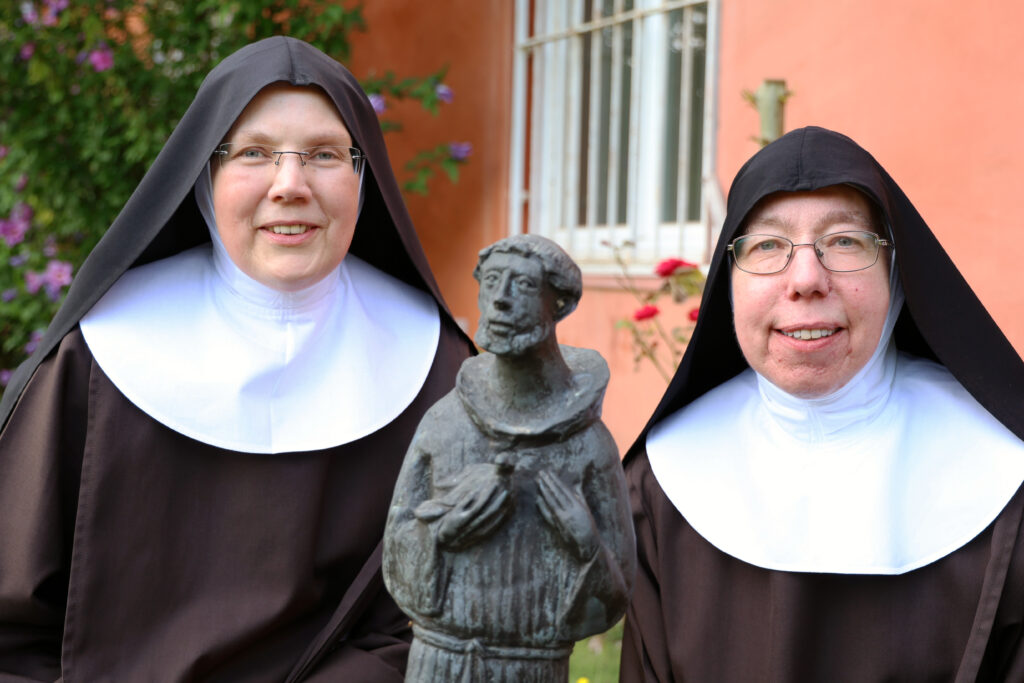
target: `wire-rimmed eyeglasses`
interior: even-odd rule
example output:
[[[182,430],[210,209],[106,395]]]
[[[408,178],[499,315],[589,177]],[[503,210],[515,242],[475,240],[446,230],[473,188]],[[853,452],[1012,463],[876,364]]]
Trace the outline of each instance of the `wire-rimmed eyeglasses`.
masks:
[[[365,157],[359,149],[352,147],[325,145],[312,147],[301,150],[274,150],[267,146],[246,144],[223,143],[215,149],[213,154],[218,157],[222,166],[257,169],[280,165],[281,157],[286,154],[296,154],[302,167],[310,166],[326,170],[342,168],[350,164],[355,173],[359,174],[363,167]]]
[[[824,235],[811,243],[794,243],[787,238],[775,235],[759,234],[745,235],[737,238],[727,245],[727,251],[731,252],[736,266],[742,271],[753,274],[766,275],[782,272],[789,265],[796,247],[803,246],[812,246],[821,265],[828,270],[835,272],[852,272],[868,268],[877,263],[879,247],[894,247],[893,243],[869,231],[843,231]]]

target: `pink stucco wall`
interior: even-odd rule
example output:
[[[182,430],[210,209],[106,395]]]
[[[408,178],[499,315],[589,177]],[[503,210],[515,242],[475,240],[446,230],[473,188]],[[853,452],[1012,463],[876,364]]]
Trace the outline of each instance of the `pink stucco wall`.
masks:
[[[813,123],[845,132],[869,150],[899,182],[1019,353],[1024,354],[1024,218],[1020,209],[1024,164],[1024,52],[1020,48],[1024,19],[1023,3],[989,0],[971,3],[950,3],[931,0],[834,0],[810,3],[794,0],[722,0],[719,100],[718,175],[725,190],[739,167],[757,148],[750,138],[758,129],[757,113],[740,98],[743,89],[753,90],[766,78],[784,78],[793,94],[786,104],[786,130]]]

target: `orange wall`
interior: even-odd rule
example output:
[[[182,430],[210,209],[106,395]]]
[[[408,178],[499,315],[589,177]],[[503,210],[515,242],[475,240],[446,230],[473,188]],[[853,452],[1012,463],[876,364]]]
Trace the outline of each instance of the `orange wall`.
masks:
[[[766,78],[784,78],[793,94],[786,104],[786,130],[813,123],[845,132],[871,152],[904,189],[1019,353],[1024,353],[1024,222],[1018,208],[1019,186],[1024,176],[1024,146],[1021,142],[1021,113],[1024,109],[1024,55],[1019,43],[1024,29],[1024,3],[987,0],[971,3],[936,2],[932,0],[840,0],[810,3],[796,0],[722,0],[722,17],[719,90],[718,173],[725,190],[738,168],[757,148],[749,139],[758,129],[757,113],[740,98],[742,89],[755,89]]]
[[[389,152],[400,181],[403,163],[419,151],[449,141],[469,141],[474,148],[455,185],[442,175],[432,179],[428,196],[407,195],[406,202],[444,296],[455,315],[465,319],[471,334],[476,328],[476,284],[471,275],[480,248],[507,235],[508,155],[511,120],[512,4],[509,0],[446,0],[443,5],[419,0],[373,0],[363,3],[368,32],[354,35],[350,68],[357,77],[393,70],[399,77],[422,76],[448,65],[445,81],[454,91],[454,102],[441,105],[440,115],[434,118],[415,103],[391,103],[382,118],[400,121],[404,130],[385,134]]]

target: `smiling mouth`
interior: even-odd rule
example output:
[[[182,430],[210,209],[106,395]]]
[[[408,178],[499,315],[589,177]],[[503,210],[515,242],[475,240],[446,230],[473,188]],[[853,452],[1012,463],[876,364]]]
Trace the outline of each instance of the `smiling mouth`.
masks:
[[[780,331],[785,335],[795,339],[804,340],[808,340],[817,339],[833,335],[839,328],[821,328],[819,329],[802,329],[787,331]]]
[[[303,224],[290,224],[288,225],[276,225],[267,227],[266,229],[275,234],[284,235],[291,235],[302,234],[311,229],[311,226]]]

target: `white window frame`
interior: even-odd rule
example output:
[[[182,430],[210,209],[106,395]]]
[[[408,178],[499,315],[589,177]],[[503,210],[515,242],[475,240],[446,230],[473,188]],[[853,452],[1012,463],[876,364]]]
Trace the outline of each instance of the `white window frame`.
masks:
[[[719,0],[634,0],[633,10],[623,11],[623,0],[615,0],[616,14],[583,22],[584,0],[516,0],[509,233],[529,232],[550,237],[566,248],[588,274],[609,274],[619,271],[607,242],[620,245],[628,240],[634,245],[627,254],[634,274],[649,274],[651,265],[661,258],[675,256],[707,264],[724,215],[724,199],[715,172]],[[686,183],[679,182],[675,223],[661,222],[662,193],[661,178],[664,154],[661,131],[664,127],[670,11],[707,3],[707,39],[702,140],[700,220],[686,221]],[[603,28],[612,27],[612,64],[622,65],[622,25],[632,21],[633,42],[631,86],[625,223],[617,223],[617,195],[612,182],[620,151],[614,139],[608,142],[607,225],[595,225],[597,194],[597,124],[599,87],[590,87],[589,175],[586,225],[577,225],[579,177],[582,57],[583,33],[600,36]],[[609,131],[618,131],[617,94],[621,94],[620,68],[613,68]],[[688,113],[684,96],[680,137],[680,179],[685,178]],[[599,61],[599,40],[591,40],[593,65]],[[688,69],[683,68],[681,89],[689,89]]]

